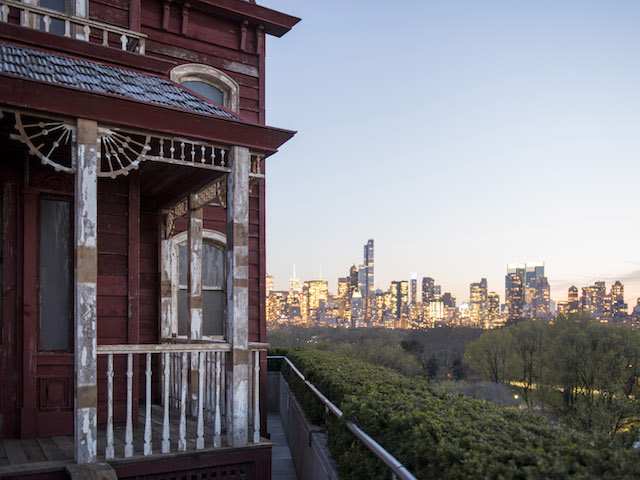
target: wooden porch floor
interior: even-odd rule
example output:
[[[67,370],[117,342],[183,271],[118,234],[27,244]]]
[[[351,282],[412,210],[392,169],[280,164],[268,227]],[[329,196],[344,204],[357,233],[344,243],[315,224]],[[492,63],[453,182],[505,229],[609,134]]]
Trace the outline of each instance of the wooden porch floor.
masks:
[[[31,439],[0,439],[0,478],[10,474],[15,474],[19,472],[44,470],[48,467],[60,467],[70,463],[74,463],[74,436],[56,436]],[[157,405],[152,405],[152,456],[143,456],[144,438],[144,404],[139,407],[138,424],[134,430],[133,455],[125,460],[130,460],[142,457],[146,459],[161,456],[163,408]],[[173,408],[170,412],[170,426],[171,454],[179,453],[177,446],[179,435],[179,410]],[[124,460],[125,429],[124,425],[118,425],[114,427],[115,451],[115,458],[108,462]],[[197,419],[187,417],[187,453],[201,452],[204,450],[196,450],[197,424]],[[106,445],[106,429],[98,429],[98,460],[103,462]],[[205,450],[214,448],[213,443],[213,429],[205,423]],[[224,434],[222,440],[223,448],[225,445]]]

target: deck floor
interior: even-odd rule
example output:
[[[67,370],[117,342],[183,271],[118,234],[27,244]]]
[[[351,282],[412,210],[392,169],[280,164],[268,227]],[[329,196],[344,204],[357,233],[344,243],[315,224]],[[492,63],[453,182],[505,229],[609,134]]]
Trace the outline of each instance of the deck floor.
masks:
[[[34,464],[45,462],[70,463],[74,462],[74,441],[73,436],[57,436],[31,439],[0,439],[0,477],[14,470],[17,465]],[[163,418],[163,410],[161,406],[153,405],[152,410],[152,455],[161,455]],[[143,456],[145,419],[144,414],[144,405],[139,407],[138,424],[134,431],[133,439],[134,457]],[[170,427],[171,453],[178,453],[179,423],[179,410],[173,408],[170,412]],[[124,459],[125,429],[124,425],[118,425],[114,427],[115,460]],[[196,452],[197,419],[187,417],[187,452]],[[104,454],[106,446],[106,429],[98,429],[98,454],[99,460],[104,460]],[[205,449],[214,448],[213,441],[213,429],[205,423]],[[222,439],[224,447],[224,434]]]

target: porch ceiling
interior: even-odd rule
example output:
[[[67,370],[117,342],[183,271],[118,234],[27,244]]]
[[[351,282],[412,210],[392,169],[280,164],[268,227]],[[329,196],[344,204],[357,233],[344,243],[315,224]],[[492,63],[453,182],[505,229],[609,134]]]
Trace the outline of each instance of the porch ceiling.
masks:
[[[145,162],[139,168],[140,176],[141,195],[148,199],[152,199],[159,208],[168,207],[193,192],[198,190],[211,183],[224,174],[223,172],[193,169],[189,167],[150,162]]]

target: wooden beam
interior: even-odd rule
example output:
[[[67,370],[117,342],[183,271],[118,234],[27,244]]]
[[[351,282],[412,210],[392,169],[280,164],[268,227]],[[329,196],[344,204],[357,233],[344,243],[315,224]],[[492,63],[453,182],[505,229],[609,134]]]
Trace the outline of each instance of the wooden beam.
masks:
[[[249,437],[249,415],[250,353],[248,349],[248,266],[249,184],[250,157],[248,149],[240,147],[231,147],[231,161],[232,171],[228,177],[227,200],[227,319],[226,332],[227,340],[233,347],[226,363],[227,399],[227,442],[233,446],[247,445]]]
[[[95,462],[97,457],[97,265],[97,173],[98,169],[97,152],[98,139],[97,134],[97,122],[84,119],[77,119],[77,135],[75,148],[76,160],[75,193],[75,314],[75,347],[74,351],[75,363],[75,403],[74,407],[75,419],[75,461],[80,464]]]

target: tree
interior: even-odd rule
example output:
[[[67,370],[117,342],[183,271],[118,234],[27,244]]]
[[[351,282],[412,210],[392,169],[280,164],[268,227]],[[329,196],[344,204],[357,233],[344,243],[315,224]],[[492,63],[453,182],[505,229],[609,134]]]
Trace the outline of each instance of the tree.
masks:
[[[533,391],[537,381],[541,380],[542,365],[543,329],[545,325],[539,322],[531,321],[523,321],[514,326],[509,329],[512,339],[512,346],[511,379],[519,382],[523,390],[523,399],[531,409],[533,406]]]
[[[510,333],[508,329],[501,329],[487,331],[475,341],[469,344],[465,352],[465,358],[471,367],[482,372],[485,378],[494,383],[500,383],[504,381],[507,362],[510,351],[512,341]]]
[[[433,354],[432,354],[426,363],[426,370],[427,376],[429,379],[433,379],[437,376],[439,368],[439,363],[437,357]]]

